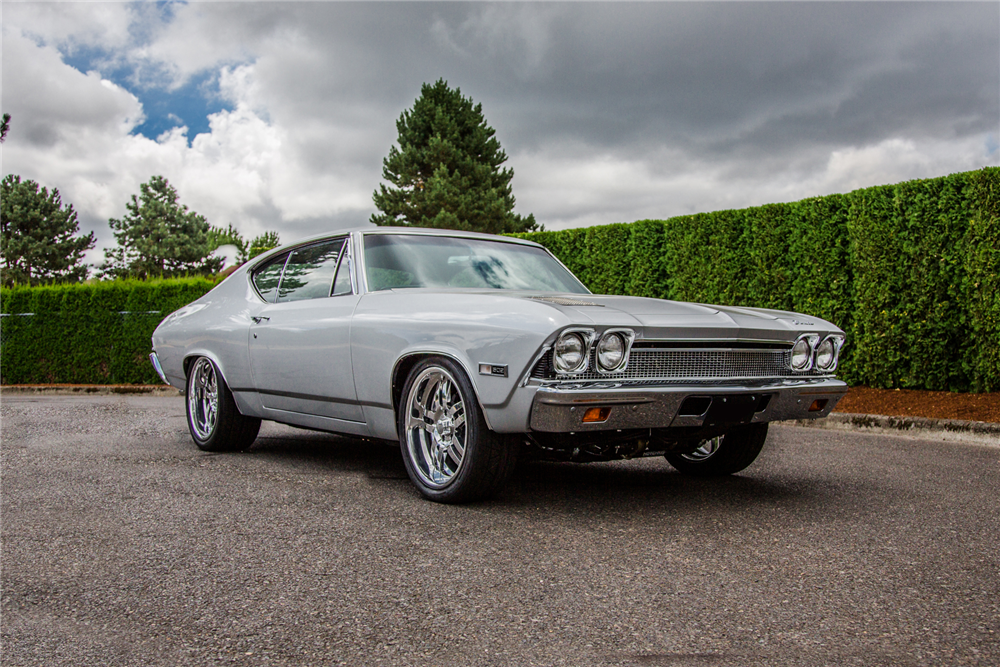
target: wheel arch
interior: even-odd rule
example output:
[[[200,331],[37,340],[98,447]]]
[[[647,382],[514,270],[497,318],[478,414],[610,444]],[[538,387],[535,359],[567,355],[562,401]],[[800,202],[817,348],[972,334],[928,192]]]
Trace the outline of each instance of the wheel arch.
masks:
[[[464,372],[472,387],[478,407],[489,429],[494,430],[490,423],[488,414],[483,405],[475,378],[467,363],[455,353],[437,350],[408,351],[398,359],[394,364],[391,376],[391,394],[393,414],[398,414],[399,407],[402,400],[402,392],[407,379],[414,366],[424,359],[435,357],[444,357],[456,363]]]

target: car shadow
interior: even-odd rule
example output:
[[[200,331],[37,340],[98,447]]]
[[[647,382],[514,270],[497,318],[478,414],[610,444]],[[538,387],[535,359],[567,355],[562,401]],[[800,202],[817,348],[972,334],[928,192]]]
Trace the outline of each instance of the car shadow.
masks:
[[[740,474],[719,478],[697,478],[679,474],[661,456],[625,461],[581,463],[522,460],[508,484],[497,497],[468,505],[495,513],[519,513],[543,506],[604,515],[618,511],[632,513],[648,511],[740,513],[769,508],[793,511],[803,519],[825,520],[840,511],[864,509],[873,496],[886,494],[887,489],[869,488],[858,480],[831,480],[814,476],[809,468],[778,474],[759,462]],[[279,433],[269,432],[259,437],[249,454],[282,464],[335,474],[362,474],[405,502],[425,502],[408,478],[397,444],[287,428]]]

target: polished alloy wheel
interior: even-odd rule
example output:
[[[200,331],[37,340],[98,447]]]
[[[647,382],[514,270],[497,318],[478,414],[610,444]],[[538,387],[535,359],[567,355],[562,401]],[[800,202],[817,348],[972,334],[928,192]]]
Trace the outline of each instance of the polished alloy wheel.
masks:
[[[695,451],[679,455],[683,458],[692,461],[703,461],[714,455],[719,449],[725,436],[721,435],[710,439],[703,440],[699,443],[699,447]]]
[[[218,379],[215,367],[209,359],[202,357],[196,361],[195,365],[190,374],[187,396],[189,411],[189,421],[193,433],[198,440],[205,441],[211,438],[216,429],[219,415],[219,400]]]
[[[456,380],[447,370],[438,366],[430,366],[422,371],[412,384],[406,403],[405,438],[410,460],[422,482],[432,488],[442,488],[450,484],[462,467],[465,456],[467,440],[466,408]]]

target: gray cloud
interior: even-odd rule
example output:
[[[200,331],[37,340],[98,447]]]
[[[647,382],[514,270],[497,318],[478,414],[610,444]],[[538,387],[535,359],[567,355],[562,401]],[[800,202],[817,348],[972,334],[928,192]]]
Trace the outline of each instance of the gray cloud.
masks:
[[[793,199],[907,178],[930,177],[1000,162],[1000,5],[994,2],[528,3],[257,3],[174,4],[168,13],[146,6],[104,4],[91,20],[76,6],[70,21],[57,8],[5,5],[4,82],[9,99],[43,93],[31,107],[32,124],[50,128],[48,152],[24,145],[15,131],[5,146],[5,165],[37,178],[67,179],[81,163],[103,179],[100,214],[81,210],[81,216],[96,220],[109,214],[108,199],[133,190],[152,173],[166,172],[193,207],[219,223],[240,222],[250,235],[276,227],[286,240],[322,229],[364,223],[372,210],[370,195],[380,181],[381,161],[396,138],[395,120],[418,96],[421,84],[444,78],[479,103],[510,157],[520,212],[532,212],[552,228],[655,217]],[[192,142],[150,142],[127,136],[128,94],[58,70],[58,59],[17,50],[8,30],[28,30],[41,42],[108,48],[110,63],[133,62],[138,71],[169,75],[168,88],[208,72],[237,111],[214,119],[212,133]],[[73,80],[80,89],[70,101],[37,81]],[[75,161],[58,159],[72,151],[58,142],[73,132],[100,138],[71,144]],[[16,72],[34,57],[34,82]]]

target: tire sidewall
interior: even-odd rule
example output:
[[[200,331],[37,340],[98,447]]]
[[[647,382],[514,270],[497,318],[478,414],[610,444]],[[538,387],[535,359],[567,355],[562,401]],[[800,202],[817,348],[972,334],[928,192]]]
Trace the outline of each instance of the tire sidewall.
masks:
[[[766,439],[768,423],[756,423],[734,428],[725,434],[718,449],[709,456],[701,460],[693,460],[685,457],[681,454],[666,454],[669,463],[679,471],[685,474],[705,477],[730,475],[745,469],[755,461],[761,450]]]
[[[413,483],[425,497],[440,502],[459,502],[472,494],[470,480],[476,477],[481,440],[487,428],[482,417],[477,396],[463,368],[457,362],[447,357],[436,356],[422,359],[410,371],[402,392],[400,405],[397,411],[397,428],[402,456],[408,475]],[[465,409],[466,440],[464,457],[459,470],[446,486],[438,488],[429,486],[422,480],[411,457],[407,440],[406,420],[410,404],[410,395],[416,380],[424,371],[433,367],[439,367],[447,372],[454,379]]]
[[[208,357],[199,357],[190,366],[191,370],[187,380],[187,393],[185,397],[185,401],[189,432],[196,445],[204,451],[217,451],[219,447],[223,420],[226,416],[226,404],[224,392],[228,389],[216,363]],[[194,417],[191,410],[191,398],[195,376],[195,368],[202,360],[206,360],[212,367],[215,376],[218,406],[215,425],[209,437],[203,439],[199,437],[193,425]]]

